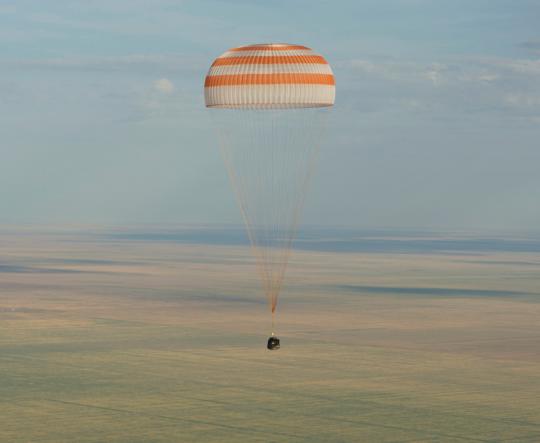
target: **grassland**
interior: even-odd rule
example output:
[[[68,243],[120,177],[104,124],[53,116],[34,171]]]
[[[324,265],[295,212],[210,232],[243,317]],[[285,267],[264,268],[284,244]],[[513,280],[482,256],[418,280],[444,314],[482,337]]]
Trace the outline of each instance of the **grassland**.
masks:
[[[521,251],[389,253],[303,250],[294,252],[287,285],[279,306],[278,329],[283,348],[269,353],[264,347],[269,330],[269,319],[248,248],[243,245],[212,245],[121,239],[64,229],[39,232],[36,228],[3,228],[0,237],[0,442],[494,442],[540,442],[540,254],[529,250]]]

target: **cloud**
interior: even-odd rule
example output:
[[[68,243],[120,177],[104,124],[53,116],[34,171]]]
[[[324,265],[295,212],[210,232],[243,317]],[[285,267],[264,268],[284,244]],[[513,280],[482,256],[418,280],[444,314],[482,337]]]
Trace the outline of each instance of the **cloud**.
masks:
[[[115,56],[85,57],[74,56],[58,58],[0,60],[0,66],[5,68],[26,69],[74,70],[101,70],[105,71],[124,70],[128,69],[132,71],[143,70],[167,69],[185,73],[188,72],[197,73],[207,68],[208,60],[203,57],[188,56],[181,54],[158,54],[154,55],[144,54],[131,54],[133,55]]]
[[[483,57],[485,58],[472,59],[471,62],[475,65],[483,66],[498,70],[501,73],[507,76],[512,73],[528,76],[535,77],[537,81],[540,80],[536,77],[540,75],[540,59],[511,59],[505,58]]]
[[[511,117],[540,117],[540,59],[519,59],[486,57],[464,57],[441,61],[424,62],[394,59],[351,59],[335,63],[335,69],[341,93],[338,93],[338,101],[361,112],[397,111],[432,112],[436,111],[461,115],[476,113],[505,113]]]
[[[154,89],[159,92],[165,94],[170,94],[174,92],[175,88],[174,84],[168,79],[166,78],[162,78],[157,80],[154,82]]]
[[[411,61],[395,60],[374,61],[358,59],[337,63],[336,67],[349,71],[378,77],[380,79],[403,83],[424,83],[436,86],[453,82],[490,82],[498,79],[499,75],[489,63],[471,63],[470,60],[448,63],[436,62],[424,63]],[[528,65],[526,61],[515,61],[514,70],[530,71],[537,69],[534,63]],[[497,65],[492,60],[491,65]]]
[[[524,49],[540,54],[540,39],[535,39],[537,40],[530,40],[523,42],[519,43],[518,46]]]
[[[540,107],[540,96],[536,96],[522,93],[510,93],[505,96],[505,101],[510,105],[520,107]]]
[[[337,68],[350,69],[359,73],[376,76],[383,79],[394,81],[415,81],[428,80],[433,83],[436,83],[437,79],[446,68],[444,64],[437,63],[429,64],[424,64],[400,60],[376,61],[361,59],[354,59],[335,64]]]

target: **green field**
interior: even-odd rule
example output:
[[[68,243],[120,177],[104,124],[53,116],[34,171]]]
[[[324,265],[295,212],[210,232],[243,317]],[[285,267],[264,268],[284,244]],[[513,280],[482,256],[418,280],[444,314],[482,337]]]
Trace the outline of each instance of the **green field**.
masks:
[[[156,241],[113,240],[72,230],[4,228],[0,236],[0,442],[488,442],[540,442],[540,254],[532,252],[390,253],[295,251],[279,308],[278,329],[283,349],[271,353],[264,348],[269,331],[269,315],[259,288],[249,250],[244,246],[185,244]]]

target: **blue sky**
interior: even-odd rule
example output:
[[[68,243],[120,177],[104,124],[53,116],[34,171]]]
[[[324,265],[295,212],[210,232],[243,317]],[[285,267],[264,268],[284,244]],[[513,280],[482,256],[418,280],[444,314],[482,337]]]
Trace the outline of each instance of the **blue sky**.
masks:
[[[317,1],[168,1],[164,0],[26,1],[0,0],[0,223],[240,223],[240,218],[203,104],[202,83],[210,62],[227,48],[244,44],[275,41],[304,44],[322,53],[333,66],[337,83],[337,98],[327,139],[306,205],[304,222],[309,224],[450,229],[537,230],[540,225],[540,5],[538,1],[461,0]]]

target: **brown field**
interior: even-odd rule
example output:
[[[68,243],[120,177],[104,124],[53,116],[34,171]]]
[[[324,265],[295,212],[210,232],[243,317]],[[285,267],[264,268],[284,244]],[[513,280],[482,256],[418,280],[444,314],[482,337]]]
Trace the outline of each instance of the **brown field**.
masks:
[[[283,349],[271,353],[264,348],[269,331],[269,315],[259,288],[249,249],[244,246],[189,244],[109,238],[75,229],[2,228],[0,238],[0,442],[495,442],[540,442],[540,254],[533,252],[391,253],[295,251],[279,308],[278,329]]]

